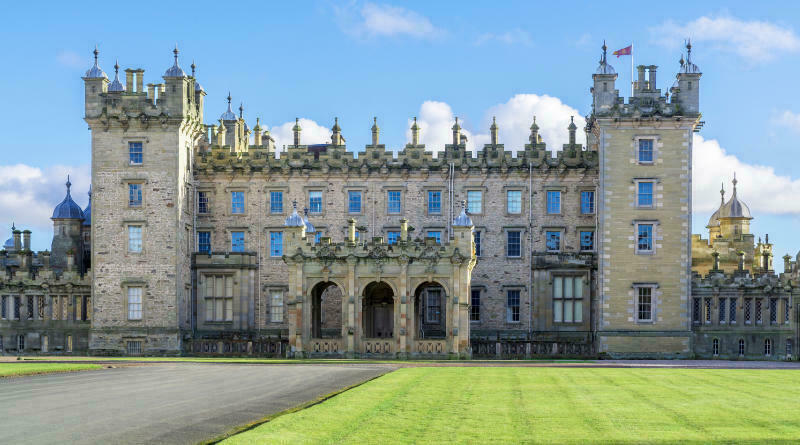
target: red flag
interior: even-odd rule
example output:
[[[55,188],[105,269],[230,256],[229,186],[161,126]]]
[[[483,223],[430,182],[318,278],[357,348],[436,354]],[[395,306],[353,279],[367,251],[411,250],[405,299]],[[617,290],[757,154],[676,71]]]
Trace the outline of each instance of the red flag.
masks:
[[[624,48],[614,51],[612,54],[617,56],[618,58],[623,55],[632,55],[632,45],[631,45]]]

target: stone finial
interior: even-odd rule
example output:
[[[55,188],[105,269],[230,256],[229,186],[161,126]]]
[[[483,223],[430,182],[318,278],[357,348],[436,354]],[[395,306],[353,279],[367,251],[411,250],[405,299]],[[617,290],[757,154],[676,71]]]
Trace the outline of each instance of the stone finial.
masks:
[[[256,122],[256,124],[253,130],[254,132],[254,143],[257,147],[262,145],[262,129],[260,126],[260,119],[261,118],[257,117]]]
[[[419,145],[420,135],[420,128],[417,123],[417,118],[416,115],[413,119],[413,123],[411,127],[412,134],[412,138],[411,145],[415,146]]]
[[[576,143],[576,133],[577,127],[574,122],[574,116],[571,116],[571,121],[568,127],[569,135],[569,145],[573,147]]]
[[[302,129],[299,123],[299,118],[296,118],[296,122],[292,129],[294,136],[294,146],[299,146],[300,144],[300,136]]]
[[[243,119],[243,104],[244,103],[240,102],[239,113],[239,119]]]
[[[379,143],[379,136],[380,130],[377,124],[377,117],[373,117],[373,126],[371,127],[372,137],[372,145],[376,147]]]
[[[193,60],[191,65],[190,66],[192,75],[191,73],[191,75],[194,79],[195,75],[196,68],[195,61]]]
[[[537,123],[536,122],[536,117],[534,114],[533,118],[533,122],[531,126],[530,127],[531,132],[529,138],[530,144],[536,146],[534,145],[538,143],[538,137],[539,127]]]
[[[331,140],[332,145],[337,146],[342,145],[343,138],[341,132],[341,128],[338,123],[338,117],[335,117],[335,121],[334,125],[331,130],[332,131]]]
[[[784,264],[784,272],[788,274],[792,272],[791,260],[791,256],[787,254],[783,256]]]
[[[461,142],[460,134],[461,130],[461,126],[460,126],[458,121],[459,117],[455,117],[455,122],[453,126],[452,125],[453,136],[453,140],[452,144],[455,146],[459,145]]]
[[[496,123],[496,118],[497,117],[493,116],[493,121],[491,126],[490,127],[490,142],[492,146],[496,146],[498,143],[498,127]]]
[[[713,270],[715,271],[719,270],[719,256],[720,256],[719,252],[715,250],[711,253],[713,260]]]
[[[737,252],[738,258],[738,268],[739,272],[743,272],[744,271],[745,253],[744,251],[739,251]]]

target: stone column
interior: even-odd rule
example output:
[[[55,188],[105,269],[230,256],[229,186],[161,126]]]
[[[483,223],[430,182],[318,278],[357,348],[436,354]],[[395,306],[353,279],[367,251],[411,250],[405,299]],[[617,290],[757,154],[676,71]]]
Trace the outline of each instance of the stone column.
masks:
[[[348,294],[347,301],[347,321],[346,325],[348,334],[345,340],[346,342],[346,355],[350,358],[354,357],[357,352],[358,343],[357,306],[359,299],[356,293],[356,287],[355,274],[356,260],[352,257],[348,257],[347,262],[347,290]]]
[[[395,329],[398,333],[398,358],[407,358],[409,346],[408,315],[407,315],[409,295],[408,294],[407,278],[408,272],[408,262],[402,260],[400,265],[401,271],[400,278],[398,284],[398,291],[400,294],[399,303],[396,309],[399,314],[399,329]]]

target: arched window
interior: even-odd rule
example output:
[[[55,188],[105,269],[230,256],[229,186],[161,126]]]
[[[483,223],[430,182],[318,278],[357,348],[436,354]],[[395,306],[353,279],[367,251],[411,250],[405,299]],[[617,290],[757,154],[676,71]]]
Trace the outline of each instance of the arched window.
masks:
[[[18,351],[20,352],[24,350],[25,348],[25,336],[23,335],[19,335],[18,338]]]
[[[764,352],[765,356],[770,356],[772,352],[772,344],[771,339],[766,339],[764,342]]]
[[[739,339],[738,346],[738,352],[739,356],[744,356],[745,354],[745,343],[744,339]]]
[[[712,352],[714,356],[718,356],[719,354],[719,339],[715,338],[714,338],[712,342]]]

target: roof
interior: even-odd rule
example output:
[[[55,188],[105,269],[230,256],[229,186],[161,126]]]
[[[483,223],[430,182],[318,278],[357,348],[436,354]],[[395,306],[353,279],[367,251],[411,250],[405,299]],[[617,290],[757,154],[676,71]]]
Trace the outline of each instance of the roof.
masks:
[[[602,47],[603,51],[598,67],[595,74],[608,75],[612,75],[616,74],[614,68],[607,61],[607,47],[605,41]]]
[[[115,77],[111,84],[109,85],[108,90],[110,92],[124,92],[126,88],[120,81],[118,76],[118,72],[119,68],[118,62],[116,62],[114,66],[115,70]]]
[[[178,56],[179,52],[176,44],[174,51],[173,49],[174,57],[174,63],[172,67],[171,67],[165,72],[164,77],[185,77],[186,75],[182,68],[178,64]]]
[[[84,77],[88,79],[95,78],[102,78],[107,80],[107,76],[105,72],[99,67],[98,62],[98,56],[99,52],[96,46],[93,52],[94,56],[94,65],[88,70],[86,72]]]
[[[70,192],[71,183],[68,178],[66,184],[67,192],[63,201],[56,206],[53,213],[52,219],[75,219],[84,220],[84,215],[82,209],[72,200]]]
[[[233,121],[238,120],[236,116],[233,112],[231,106],[231,98],[230,91],[227,97],[228,106],[226,111],[220,116],[220,119],[224,121]]]
[[[748,206],[738,198],[736,186],[738,182],[734,174],[733,183],[734,187],[732,196],[730,200],[720,207],[718,218],[732,218],[753,219]]]
[[[293,211],[291,215],[286,218],[284,225],[288,227],[305,227],[305,223],[302,217],[298,214],[297,209],[297,204],[295,200],[293,203]]]
[[[466,212],[466,201],[462,201],[462,208],[461,212],[453,221],[453,226],[464,227],[472,227],[473,223],[471,219]]]

